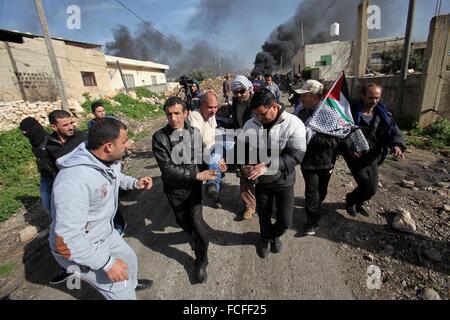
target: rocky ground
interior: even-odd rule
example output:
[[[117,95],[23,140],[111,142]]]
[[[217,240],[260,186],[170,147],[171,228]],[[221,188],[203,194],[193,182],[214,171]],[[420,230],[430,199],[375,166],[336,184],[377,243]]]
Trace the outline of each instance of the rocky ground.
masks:
[[[304,188],[300,170],[297,170],[293,227],[283,236],[284,248],[282,254],[272,254],[265,261],[257,256],[258,220],[240,221],[239,180],[231,173],[227,174],[221,196],[224,206],[221,210],[214,209],[208,199],[204,199],[204,217],[210,227],[209,234],[211,241],[209,251],[208,284],[195,285],[193,280],[192,253],[186,243],[186,237],[176,225],[162,190],[160,174],[151,150],[151,134],[166,123],[163,117],[144,124],[130,123],[148,133],[146,138],[139,142],[126,161],[126,172],[133,176],[150,175],[154,178],[154,188],[146,192],[134,192],[123,198],[122,205],[128,225],[126,240],[135,250],[139,258],[139,276],[155,280],[155,288],[137,294],[140,299],[400,299],[450,299],[450,269],[450,196],[449,153],[409,149],[403,161],[388,160],[380,170],[379,192],[368,204],[370,216],[350,217],[345,213],[344,196],[356,185],[342,159],[338,160],[323,208],[323,219],[317,235],[313,237],[301,237],[305,227]],[[99,295],[87,285],[76,291],[47,284],[57,267],[48,248],[45,227],[50,223],[36,199],[28,199],[21,211],[0,225],[0,266],[8,265],[10,270],[0,270],[0,296],[9,299],[101,299]],[[394,229],[391,224],[401,216],[410,233]],[[27,236],[25,229],[34,226],[37,230],[27,229],[30,237],[38,235],[23,244],[19,238]],[[409,211],[410,219],[403,217]]]

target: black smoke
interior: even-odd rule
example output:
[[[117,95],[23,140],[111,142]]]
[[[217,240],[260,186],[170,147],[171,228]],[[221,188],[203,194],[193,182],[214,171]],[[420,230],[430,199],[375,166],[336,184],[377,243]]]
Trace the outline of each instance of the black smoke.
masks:
[[[142,60],[149,60],[171,66],[167,74],[168,78],[175,78],[184,74],[189,75],[193,69],[198,69],[209,70],[212,75],[216,75],[227,73],[232,71],[234,67],[232,58],[220,57],[216,48],[208,42],[203,40],[193,41],[191,46],[182,45],[180,41],[175,37],[171,36],[170,38],[156,31],[146,24],[141,23],[137,29],[139,30],[136,34],[132,34],[128,27],[121,25],[113,30],[114,36],[114,41],[107,43],[105,47],[106,53],[112,55],[126,58]]]
[[[336,22],[340,24],[340,35],[338,40],[342,41],[355,39],[357,18],[357,7],[362,0],[344,0],[328,1],[304,0],[299,5],[294,16],[286,22],[274,29],[262,46],[262,51],[256,55],[255,62],[255,70],[261,72],[274,72],[282,67],[287,67],[291,65],[292,57],[297,53],[301,46],[302,42],[301,24],[303,21],[303,40],[305,44],[309,44],[322,43],[330,41],[329,31],[331,24]],[[369,37],[374,38],[390,36],[400,31],[399,25],[404,25],[404,17],[398,16],[399,12],[403,12],[406,17],[405,6],[405,1],[407,6],[407,1],[403,0],[399,1],[375,0],[370,3],[381,7],[382,26],[381,30],[370,31]]]

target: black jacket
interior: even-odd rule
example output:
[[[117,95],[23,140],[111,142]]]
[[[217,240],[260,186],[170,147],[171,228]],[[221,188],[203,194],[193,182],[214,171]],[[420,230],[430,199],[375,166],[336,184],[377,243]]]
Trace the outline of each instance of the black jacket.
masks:
[[[47,150],[53,167],[55,171],[55,175],[59,171],[56,165],[56,160],[62,156],[66,155],[72,151],[83,142],[87,141],[88,133],[75,130],[74,134],[63,144],[59,141],[58,136],[56,132],[54,132],[49,136],[48,141],[46,146],[46,150]]]
[[[392,115],[383,103],[379,103],[374,109],[374,115],[370,124],[367,124],[363,119],[362,115],[363,105],[363,101],[359,101],[352,105],[352,113],[356,125],[360,126],[361,129],[368,142],[370,149],[367,153],[356,159],[349,158],[349,154],[343,154],[347,159],[358,162],[363,165],[370,165],[375,162],[380,166],[385,159],[391,147],[397,146],[404,152],[406,148],[406,143]]]
[[[250,107],[250,98],[248,103],[244,112],[241,120],[242,126],[240,126],[237,119],[238,119],[237,114],[237,109],[239,105],[240,104],[236,98],[234,98],[232,104],[231,108],[231,112],[233,123],[233,129],[242,129],[246,122],[252,118],[252,111]]]
[[[300,166],[304,170],[330,170],[334,168],[337,157],[339,153],[339,145],[344,142],[336,137],[319,133],[315,133],[315,134],[307,146],[305,155]],[[301,120],[305,123],[313,113],[311,110],[305,109],[301,109],[298,115]]]
[[[200,160],[201,165],[201,154],[199,159],[195,159],[200,155],[194,153],[197,150],[202,153],[202,140],[198,131],[189,126],[185,122],[185,132],[189,132],[189,141],[184,141],[182,135],[171,135],[174,131],[169,124],[155,133],[152,140],[152,149],[161,172],[161,177],[164,184],[164,193],[171,193],[177,190],[192,190],[196,183],[200,182],[196,180],[196,176],[199,171],[195,160]],[[171,156],[173,150],[176,146],[180,152],[182,144],[186,148],[190,148],[191,155],[190,153],[187,163],[175,164]],[[199,146],[195,146],[194,141],[201,144]],[[194,139],[194,135],[198,135],[198,137]],[[179,152],[180,157],[184,155]]]
[[[46,148],[47,143],[49,138],[48,134],[44,139],[38,146],[32,147],[32,151],[36,159],[37,168],[41,176],[42,177],[51,180],[53,180],[56,175],[57,171],[55,169],[54,163],[49,153]]]

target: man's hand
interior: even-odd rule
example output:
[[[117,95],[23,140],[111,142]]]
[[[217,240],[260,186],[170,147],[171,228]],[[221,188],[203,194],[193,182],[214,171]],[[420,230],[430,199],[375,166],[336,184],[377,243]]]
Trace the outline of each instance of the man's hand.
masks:
[[[197,173],[196,179],[200,181],[215,180],[217,174],[215,170],[206,170],[199,173]]]
[[[398,147],[397,148],[396,146],[391,149],[391,153],[393,154],[394,158],[398,158],[403,159],[404,157],[402,150]]]
[[[228,169],[227,165],[224,159],[221,159],[218,163],[219,167],[221,171],[222,172],[226,172]]]
[[[268,169],[266,164],[262,163],[260,164],[258,164],[252,167],[249,172],[248,177],[249,180],[255,180],[260,176],[266,173]]]
[[[112,267],[106,273],[109,279],[113,282],[117,282],[124,281],[129,279],[128,276],[127,269],[128,271],[128,266],[124,261],[120,259],[116,259]]]
[[[152,188],[153,184],[152,178],[150,177],[141,177],[143,178],[139,178],[138,183],[138,189],[143,190],[141,189],[146,189],[148,190]]]

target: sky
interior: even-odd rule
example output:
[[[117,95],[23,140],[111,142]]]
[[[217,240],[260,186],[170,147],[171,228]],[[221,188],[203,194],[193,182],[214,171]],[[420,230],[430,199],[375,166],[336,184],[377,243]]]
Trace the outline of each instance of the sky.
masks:
[[[240,60],[240,67],[251,67],[264,42],[277,27],[292,18],[303,0],[119,0],[126,6],[135,12],[166,36],[173,36],[184,48],[190,48],[195,42],[206,41],[217,50],[221,56],[232,57]],[[142,23],[137,17],[128,11],[115,0],[42,0],[45,10],[51,35],[67,39],[104,45],[114,39],[113,30],[121,25],[126,26],[132,34],[137,33]],[[0,29],[6,29],[41,34],[39,22],[33,0],[0,0]],[[414,22],[414,41],[426,40],[430,21],[435,12],[436,0],[417,0],[416,14]],[[381,17],[382,25],[390,26],[387,34],[393,36],[402,36],[405,30],[408,0],[392,0],[396,14],[388,13],[389,21],[383,22],[383,10]],[[69,16],[66,11],[70,5],[78,5],[81,10],[81,30],[69,30],[65,24]],[[332,3],[330,11],[339,7],[340,0],[314,0],[317,2]],[[442,0],[441,14],[450,12],[450,0]],[[356,14],[356,6],[360,0],[355,0],[354,13],[348,16],[353,19]],[[348,8],[339,8],[350,12]]]

